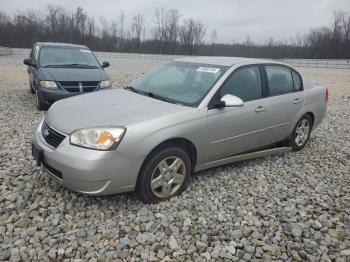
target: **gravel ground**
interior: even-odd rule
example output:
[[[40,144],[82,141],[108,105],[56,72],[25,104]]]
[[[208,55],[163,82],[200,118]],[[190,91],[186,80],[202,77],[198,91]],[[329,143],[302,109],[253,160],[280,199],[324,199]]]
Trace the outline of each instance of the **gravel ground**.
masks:
[[[91,197],[75,193],[62,187],[37,168],[31,156],[31,139],[38,122],[45,115],[35,109],[33,97],[29,94],[25,67],[17,63],[0,62],[0,190],[0,261],[54,260],[58,261],[79,259],[91,261],[138,261],[142,260],[157,261],[251,260],[320,261],[350,261],[350,102],[350,71],[302,69],[313,80],[329,87],[332,95],[327,117],[319,128],[313,132],[309,144],[301,152],[272,156],[213,169],[194,175],[190,180],[188,188],[183,194],[168,201],[153,205],[143,205],[132,193],[105,197]],[[113,66],[108,70],[115,86],[124,85],[140,74],[163,61],[129,60],[112,61]]]

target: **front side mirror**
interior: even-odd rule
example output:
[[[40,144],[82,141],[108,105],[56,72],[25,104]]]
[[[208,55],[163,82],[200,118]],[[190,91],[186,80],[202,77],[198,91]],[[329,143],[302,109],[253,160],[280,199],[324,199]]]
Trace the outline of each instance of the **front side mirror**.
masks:
[[[228,94],[225,94],[220,100],[220,104],[221,104],[225,107],[242,107],[244,104],[243,100],[236,96]]]
[[[36,63],[35,63],[30,59],[24,59],[23,62],[25,65],[33,67],[36,67]]]
[[[106,68],[110,66],[109,62],[104,61],[102,65],[102,68]]]

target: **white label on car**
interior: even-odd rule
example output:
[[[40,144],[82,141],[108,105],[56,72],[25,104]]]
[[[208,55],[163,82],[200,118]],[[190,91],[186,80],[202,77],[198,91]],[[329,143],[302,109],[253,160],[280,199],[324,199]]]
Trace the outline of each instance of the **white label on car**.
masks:
[[[219,72],[220,70],[219,68],[207,67],[200,67],[195,71],[200,72],[215,73]]]
[[[91,53],[91,51],[86,49],[82,49],[79,51],[86,53]]]

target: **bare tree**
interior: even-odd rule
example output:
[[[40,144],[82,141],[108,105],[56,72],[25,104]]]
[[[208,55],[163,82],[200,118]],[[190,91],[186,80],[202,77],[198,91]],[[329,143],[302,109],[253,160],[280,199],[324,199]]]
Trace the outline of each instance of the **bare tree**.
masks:
[[[119,16],[119,36],[122,40],[124,37],[124,25],[125,15],[123,10],[121,10]]]
[[[178,22],[181,15],[180,15],[179,11],[175,9],[172,9],[167,11],[166,20],[166,31],[165,35],[169,46],[169,52],[170,54],[174,54],[176,49],[179,29]]]
[[[52,34],[50,35],[55,35],[56,32],[58,32],[58,24],[59,16],[61,16],[63,11],[63,8],[59,6],[48,5],[47,10],[48,8],[48,13],[46,17],[46,21],[48,26],[48,31]]]
[[[200,21],[196,21],[192,19],[189,19],[184,21],[184,23],[180,28],[179,32],[180,36],[180,40],[182,48],[185,54],[193,55],[195,53],[195,49],[202,43],[203,38],[205,34],[205,30],[204,26]]]
[[[59,6],[49,5],[44,13],[31,10],[20,12],[10,16],[0,10],[0,45],[15,47],[29,47],[37,41],[55,41],[85,44],[94,50],[108,51],[153,53],[215,55],[279,58],[283,57],[298,58],[321,58],[350,59],[350,14],[343,12],[335,12],[331,25],[327,27],[315,28],[305,35],[298,34],[292,38],[276,41],[270,38],[262,44],[255,44],[249,36],[242,43],[234,42],[227,44],[217,43],[217,33],[215,29],[211,32],[208,43],[204,43],[205,27],[201,22],[193,19],[185,19],[180,23],[181,15],[178,10],[161,8],[156,9],[152,20],[146,20],[142,14],[138,14],[131,18],[130,24],[126,25],[126,18],[122,10],[115,21],[108,21],[102,17],[99,24],[80,7],[71,11]]]
[[[211,44],[214,45],[216,42],[218,37],[217,34],[217,30],[215,29],[213,29],[210,35]]]
[[[155,10],[154,19],[154,26],[152,31],[153,35],[153,38],[157,41],[158,45],[159,53],[162,53],[163,49],[163,43],[166,37],[167,28],[166,11],[164,7],[160,7],[162,8],[158,8]]]
[[[114,51],[118,45],[118,41],[119,39],[117,35],[118,29],[117,23],[115,22],[110,22],[112,23],[107,22],[105,18],[101,17],[100,18],[100,22],[102,26],[101,35],[102,41],[101,45],[105,51]]]
[[[217,39],[218,35],[217,37],[217,33],[216,29],[213,29],[210,35],[211,47],[211,54],[213,55],[215,51],[215,46]]]
[[[131,27],[131,35],[134,48],[134,52],[139,52],[140,50],[141,40],[141,36],[144,30],[144,16],[140,14],[138,14],[133,17],[133,21]]]

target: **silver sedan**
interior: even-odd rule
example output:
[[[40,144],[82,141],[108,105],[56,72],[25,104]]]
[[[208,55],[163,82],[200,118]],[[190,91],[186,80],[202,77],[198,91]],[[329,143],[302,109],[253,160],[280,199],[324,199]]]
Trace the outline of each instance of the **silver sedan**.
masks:
[[[320,124],[326,112],[328,95],[326,88],[312,84],[301,76],[293,67],[273,61],[243,58],[217,57],[190,57],[175,60],[165,64],[139,78],[128,87],[121,89],[108,90],[66,99],[54,103],[39,126],[33,139],[32,150],[33,156],[48,174],[65,186],[79,192],[92,195],[105,195],[135,190],[141,200],[148,203],[156,202],[177,195],[183,191],[191,173],[221,165],[276,153],[302,149],[308,141],[311,131]]]

